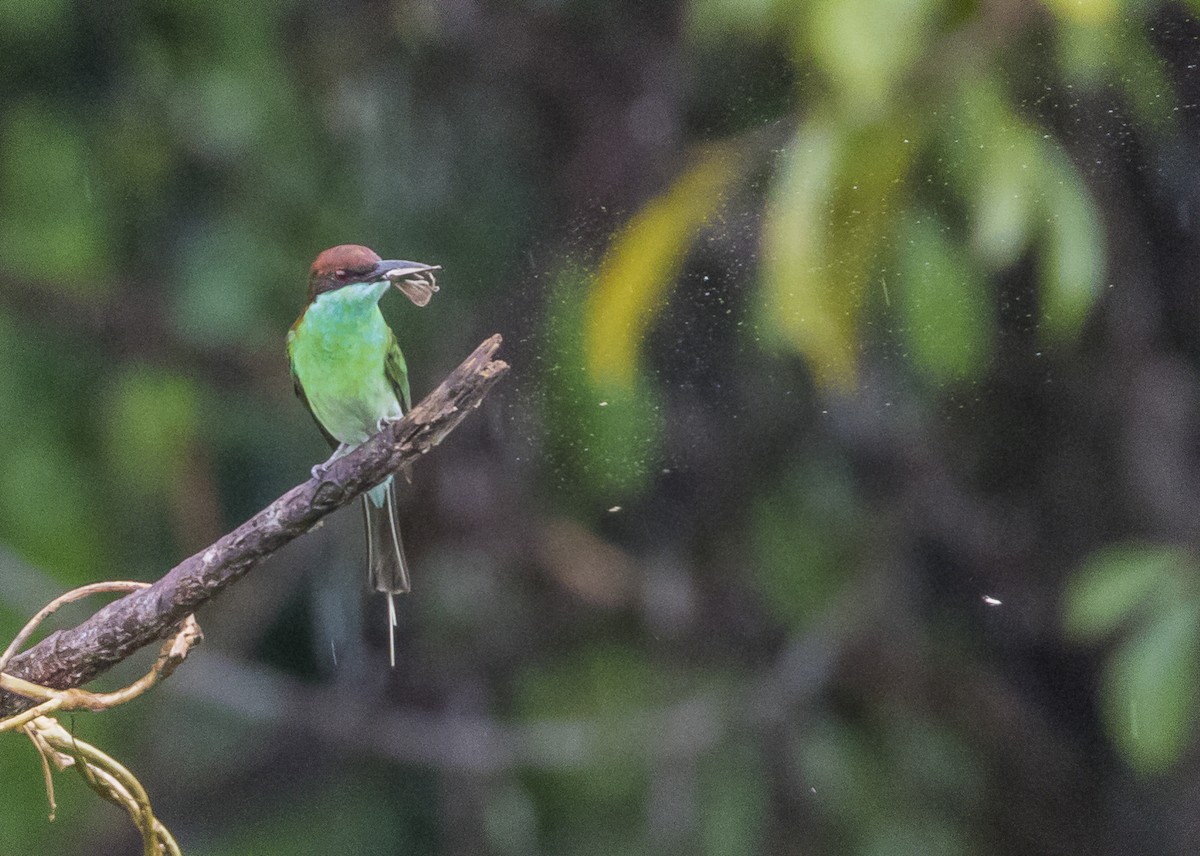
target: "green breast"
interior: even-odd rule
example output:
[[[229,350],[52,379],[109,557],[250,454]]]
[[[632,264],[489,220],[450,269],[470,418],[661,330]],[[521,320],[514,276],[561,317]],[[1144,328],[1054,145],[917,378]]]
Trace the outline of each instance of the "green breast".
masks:
[[[375,433],[380,419],[396,419],[401,415],[400,405],[385,372],[387,356],[395,341],[378,308],[376,301],[389,284],[384,283],[374,288],[350,287],[322,296],[308,308],[300,322],[288,336],[288,348],[292,369],[302,388],[315,417],[337,441],[355,445]]]

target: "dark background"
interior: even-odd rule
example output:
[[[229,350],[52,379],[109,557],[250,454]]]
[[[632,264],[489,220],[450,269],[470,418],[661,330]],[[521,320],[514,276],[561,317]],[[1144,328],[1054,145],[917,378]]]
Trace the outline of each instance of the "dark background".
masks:
[[[321,248],[345,241],[444,266],[441,291],[423,311],[392,295],[383,300],[422,397],[485,336],[501,331],[513,372],[400,491],[415,591],[401,603],[399,667],[387,669],[384,602],[366,592],[360,517],[351,509],[287,548],[198,615],[208,640],[163,687],[117,711],[62,720],[137,772],[187,856],[354,853],[739,854],[1192,854],[1200,837],[1200,769],[1193,739],[1200,651],[1196,494],[1200,478],[1200,71],[1200,3],[1111,0],[841,0],[248,2],[8,0],[0,19],[0,640],[60,590],[97,579],[154,579],[306,477],[327,450],[290,388],[283,335],[303,304],[307,266]],[[22,736],[0,736],[0,854],[137,853],[132,824],[69,773],[58,776],[59,819],[50,824],[36,753]],[[149,656],[98,683],[130,678]]]

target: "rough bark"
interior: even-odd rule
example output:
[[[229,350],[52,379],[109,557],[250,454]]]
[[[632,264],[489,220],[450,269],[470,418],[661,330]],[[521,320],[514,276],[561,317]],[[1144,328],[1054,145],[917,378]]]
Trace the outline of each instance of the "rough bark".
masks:
[[[322,518],[436,446],[473,409],[478,407],[494,383],[509,370],[506,363],[491,359],[502,342],[496,334],[479,346],[444,382],[409,413],[352,452],[334,462],[324,474],[295,487],[233,531],[172,569],[151,586],[108,604],[78,626],[55,632],[29,650],[13,658],[5,671],[13,676],[58,689],[81,686],[141,648],[171,634],[178,623],[287,543],[311,529]],[[0,717],[32,707],[31,700],[0,692]]]

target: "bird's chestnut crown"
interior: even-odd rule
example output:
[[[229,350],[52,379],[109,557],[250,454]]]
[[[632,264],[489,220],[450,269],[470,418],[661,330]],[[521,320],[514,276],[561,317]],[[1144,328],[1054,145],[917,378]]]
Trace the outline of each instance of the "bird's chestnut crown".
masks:
[[[309,277],[310,297],[314,297],[352,283],[367,282],[379,277],[379,265],[381,258],[377,253],[364,246],[347,244],[335,246],[325,250],[318,255],[312,264]]]

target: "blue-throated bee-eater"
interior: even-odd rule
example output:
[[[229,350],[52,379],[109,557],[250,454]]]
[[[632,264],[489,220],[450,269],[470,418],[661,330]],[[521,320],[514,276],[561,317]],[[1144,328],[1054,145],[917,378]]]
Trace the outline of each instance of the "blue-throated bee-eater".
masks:
[[[335,451],[325,464],[314,468],[314,474],[379,431],[386,421],[398,419],[412,407],[406,361],[377,304],[393,284],[417,306],[425,306],[437,289],[433,273],[439,266],[400,260],[385,260],[365,246],[339,245],[320,253],[310,268],[308,303],[287,335],[287,349],[296,394],[306,406]],[[393,595],[410,591],[410,581],[397,518],[393,476],[363,494],[367,538],[369,578],[375,589],[388,595],[390,661],[395,666],[394,636],[396,617]]]

